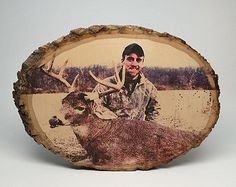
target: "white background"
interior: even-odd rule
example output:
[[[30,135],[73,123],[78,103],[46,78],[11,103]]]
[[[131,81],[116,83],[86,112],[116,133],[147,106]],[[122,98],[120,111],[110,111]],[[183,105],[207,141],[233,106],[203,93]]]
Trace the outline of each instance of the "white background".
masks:
[[[235,73],[236,53],[236,0],[201,0],[197,1],[191,0],[162,1],[158,0],[138,0],[134,1],[122,0],[79,1],[41,0],[34,1],[30,0],[13,1],[9,0],[0,0],[0,61],[1,65],[0,86],[1,105],[0,110],[1,119],[0,132],[0,186],[80,186],[84,185],[89,186],[208,186],[236,186],[236,153],[235,149],[236,137],[236,119],[235,115],[236,109],[235,95],[236,89]],[[38,145],[27,135],[12,99],[12,85],[16,80],[16,74],[25,60],[36,48],[61,36],[68,34],[69,30],[81,27],[87,27],[96,24],[117,24],[122,25],[129,24],[142,26],[162,32],[168,32],[183,39],[206,58],[219,76],[221,109],[220,118],[216,126],[200,147],[195,149],[175,160],[165,167],[148,171],[122,172],[112,172],[76,169],[60,158]]]

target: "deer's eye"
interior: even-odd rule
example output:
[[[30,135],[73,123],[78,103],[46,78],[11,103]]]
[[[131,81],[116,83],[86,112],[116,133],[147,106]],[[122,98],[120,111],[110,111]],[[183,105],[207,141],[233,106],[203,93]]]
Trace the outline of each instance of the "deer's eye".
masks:
[[[85,107],[77,107],[76,109],[80,111],[84,111],[85,109]]]
[[[85,107],[77,107],[74,111],[76,114],[80,115],[84,113],[85,109]]]

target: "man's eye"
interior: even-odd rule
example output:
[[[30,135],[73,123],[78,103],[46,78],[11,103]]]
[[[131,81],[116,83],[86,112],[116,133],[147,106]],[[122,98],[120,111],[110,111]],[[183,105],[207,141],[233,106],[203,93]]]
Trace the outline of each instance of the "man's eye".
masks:
[[[134,58],[130,57],[129,57],[126,59],[130,62],[134,61]]]
[[[139,64],[142,60],[141,58],[137,58],[136,60]]]

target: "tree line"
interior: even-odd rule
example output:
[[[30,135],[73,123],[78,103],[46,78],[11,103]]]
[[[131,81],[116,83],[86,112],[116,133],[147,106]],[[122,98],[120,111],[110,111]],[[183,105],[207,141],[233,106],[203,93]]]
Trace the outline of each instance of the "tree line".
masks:
[[[205,73],[202,68],[193,68],[189,67],[183,68],[171,68],[149,67],[144,67],[143,70],[144,75],[155,85],[158,90],[180,90],[203,89],[211,89],[208,79]],[[114,75],[114,68],[109,68],[105,66],[97,65],[82,67],[69,67],[64,70],[63,77],[71,84],[78,73],[79,74],[79,78],[77,82],[78,89],[82,91],[92,91],[97,84],[90,75],[89,72],[90,70],[98,77],[102,79]],[[58,80],[48,75],[43,71],[39,68],[34,70],[28,78],[29,85],[27,89],[29,93],[52,93],[67,92],[68,90],[66,86]],[[56,70],[52,70],[56,73],[60,72],[57,68]]]

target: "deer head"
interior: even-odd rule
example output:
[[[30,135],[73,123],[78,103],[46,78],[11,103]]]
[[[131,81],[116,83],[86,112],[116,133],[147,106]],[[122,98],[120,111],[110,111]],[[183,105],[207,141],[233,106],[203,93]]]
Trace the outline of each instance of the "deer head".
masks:
[[[119,91],[123,87],[125,80],[125,65],[122,66],[122,74],[121,78],[120,78],[116,64],[114,67],[115,71],[114,75],[116,83],[112,83],[102,80],[98,78],[90,71],[89,72],[90,76],[97,82],[109,88],[106,91],[97,93],[98,92],[81,92],[78,86],[77,81],[79,81],[79,74],[76,75],[72,83],[68,82],[63,76],[68,60],[65,61],[59,71],[59,73],[55,73],[53,70],[53,66],[55,59],[55,54],[52,60],[48,63],[41,66],[41,70],[50,76],[58,80],[66,86],[68,90],[68,94],[66,96],[62,101],[62,110],[65,119],[62,119],[63,123],[58,119],[54,115],[51,120],[51,124],[55,123],[57,125],[51,125],[53,127],[60,126],[56,123],[64,124],[69,125],[80,124],[88,115],[93,113],[95,105],[94,101],[99,98],[111,93]]]

